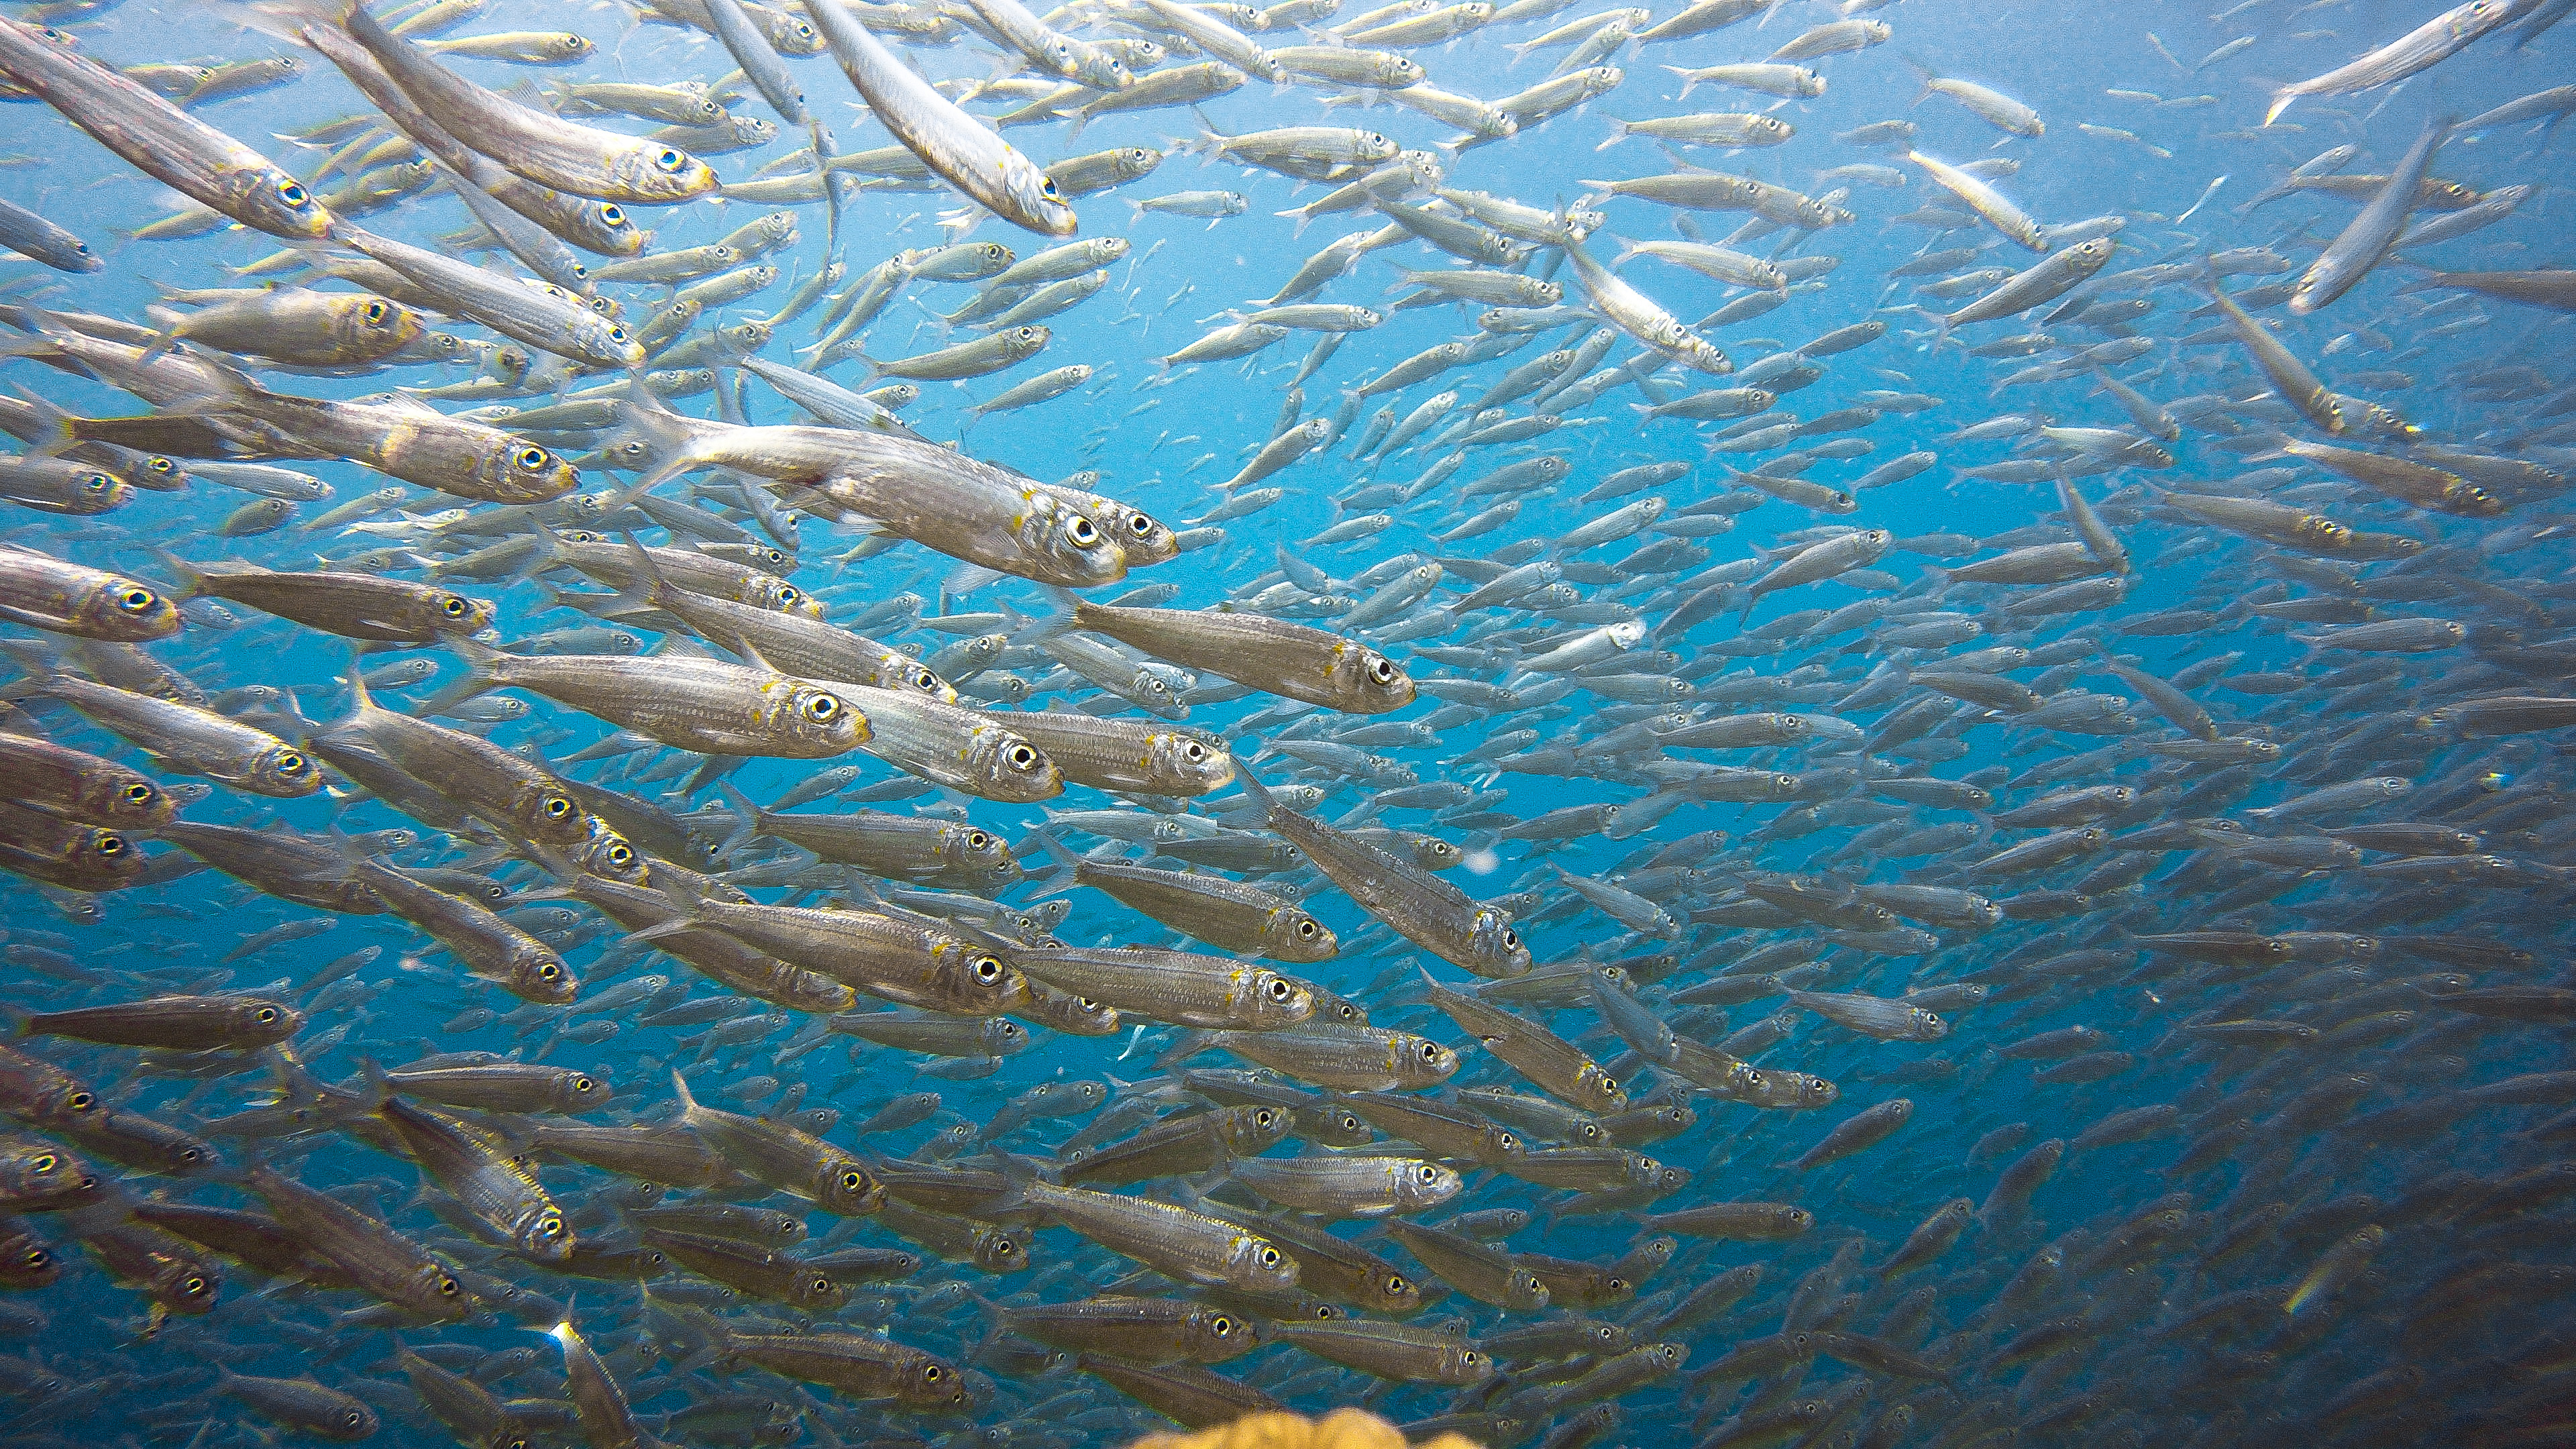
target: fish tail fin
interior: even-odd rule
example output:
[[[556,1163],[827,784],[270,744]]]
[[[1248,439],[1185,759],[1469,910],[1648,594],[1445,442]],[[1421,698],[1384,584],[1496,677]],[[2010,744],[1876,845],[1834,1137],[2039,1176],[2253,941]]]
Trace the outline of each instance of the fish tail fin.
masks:
[[[156,546],[151,550],[179,587],[173,591],[183,598],[194,597],[202,592],[202,584],[209,570],[178,557],[165,548]]]
[[[636,483],[625,490],[622,498],[636,496],[700,464],[691,449],[696,436],[686,420],[669,408],[649,389],[638,383],[630,386],[618,410],[619,428],[601,447],[604,454],[629,446],[641,447],[647,456]]]
[[[762,822],[762,809],[728,781],[718,781],[716,787],[719,794],[728,804],[738,823],[735,829],[717,846],[716,859],[725,860],[759,832]]]
[[[13,386],[12,391],[30,407],[32,424],[26,446],[29,453],[38,456],[55,456],[81,441],[74,416],[23,386]]]
[[[500,650],[469,637],[455,636],[448,645],[463,657],[468,666],[466,674],[420,705],[418,714],[425,719],[446,712],[497,687],[498,682],[493,672],[493,664],[503,656]]]
[[[1240,772],[1238,777],[1246,793],[1261,812],[1265,821],[1283,809],[1262,783],[1248,769]],[[1268,742],[1261,742],[1265,750]]]
[[[344,27],[356,5],[355,0],[213,0],[209,8],[234,23],[290,43],[310,46],[304,32],[315,25]]]
[[[347,684],[352,699],[353,715],[361,718],[382,708],[374,700],[366,684],[361,667],[362,653],[353,648],[349,668],[343,682]]]
[[[1157,1070],[1170,1071],[1179,1063],[1213,1046],[1212,1033],[1204,1030],[1195,1030],[1184,1033],[1154,1059]]]
[[[684,1116],[697,1111],[698,1106],[680,1070],[673,1067],[671,1074],[674,1090]]]
[[[1032,896],[1033,901],[1068,893],[1079,884],[1076,876],[1084,860],[1049,831],[1042,829],[1031,834],[1030,840],[1065,870],[1065,874]]]
[[[2303,93],[2295,84],[2279,88],[2273,92],[2263,123],[2267,128]]]
[[[1028,1207],[1030,1200],[1030,1189],[1041,1180],[1035,1164],[998,1147],[987,1144],[984,1153],[1009,1184],[1003,1195],[991,1204],[988,1211],[995,1216]]]

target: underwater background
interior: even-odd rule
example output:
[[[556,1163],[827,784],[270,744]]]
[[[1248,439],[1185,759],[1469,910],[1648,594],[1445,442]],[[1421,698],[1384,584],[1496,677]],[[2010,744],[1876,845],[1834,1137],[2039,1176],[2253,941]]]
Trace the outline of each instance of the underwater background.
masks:
[[[1682,11],[1204,11],[1258,48],[1385,48],[1452,95],[1522,97],[1578,46],[1606,86],[1464,137],[1394,86],[1265,82],[1000,134],[1051,175],[1069,156],[1137,173],[1072,199],[1075,237],[1014,227],[894,155],[832,205],[754,184],[811,174],[734,56],[682,6],[448,2],[416,35],[570,34],[568,64],[421,52],[513,105],[645,136],[665,123],[573,86],[711,87],[742,147],[667,132],[720,190],[631,204],[645,258],[705,247],[785,209],[795,228],[679,280],[776,270],[683,323],[628,397],[623,371],[396,297],[452,345],[282,367],[221,341],[144,342],[215,288],[373,285],[191,204],[22,96],[0,113],[0,195],[86,242],[95,270],[0,265],[1,381],[30,459],[78,456],[76,418],[208,422],[227,442],[186,484],[111,509],[16,499],[6,543],[148,583],[185,625],[130,651],[11,597],[10,734],[141,770],[189,820],[315,845],[337,885],[360,861],[497,910],[580,990],[567,1002],[518,997],[402,910],[336,913],[258,889],[146,824],[128,844],[148,865],[78,878],[43,838],[9,842],[0,1442],[1111,1443],[1272,1403],[1361,1404],[1486,1444],[2544,1444],[2573,1438],[2565,4],[2499,6],[2448,60],[2351,95],[2279,89],[2390,44],[2436,7],[2254,0],[2210,7],[1701,3],[1743,13],[1709,30],[1637,39]],[[151,692],[136,652],[199,692],[195,705],[301,745],[352,717],[352,669],[392,671],[373,702],[497,744],[571,783],[644,858],[660,909],[848,906],[940,932],[1020,973],[1061,945],[1231,951],[1072,880],[1072,858],[1199,872],[1299,904],[1339,939],[1329,959],[1272,958],[1314,1003],[1302,1032],[1419,1033],[1456,1056],[1437,1080],[1299,1068],[1131,1006],[1107,1032],[950,1030],[940,1051],[835,1030],[839,1010],[937,1016],[853,966],[801,1009],[712,979],[582,896],[563,855],[514,848],[472,782],[414,770],[417,810],[326,751],[324,789],[258,793],[172,765],[52,682]],[[727,755],[509,685],[460,689],[480,646],[366,641],[213,595],[226,562],[434,584],[489,603],[505,654],[719,659],[804,674],[721,630],[682,627],[622,560],[623,540],[758,563],[995,713],[1080,713],[1232,752],[1199,796],[1079,782],[1036,800],[977,797],[874,755]],[[1314,704],[1281,681],[1302,635],[1100,679],[1064,580],[870,531],[871,514],[762,480],[755,449],[626,490],[688,419],[815,428],[745,361],[818,371],[850,393],[989,335],[970,314],[1000,267],[1072,241],[1124,237],[1094,292],[1031,324],[1043,350],[962,380],[929,376],[860,437],[937,443],[1040,483],[1071,482],[1180,532],[1086,602],[1319,629],[1378,651],[1421,691],[1379,718]],[[142,2],[10,6],[297,176],[367,231],[526,278],[397,135],[353,166],[352,139],[393,133],[315,51],[275,32],[328,15]],[[143,396],[63,340],[203,357],[278,395],[472,415],[575,464],[560,499],[475,499],[250,441],[233,395]],[[990,121],[1058,85],[970,4],[848,7],[970,115]],[[1190,1209],[1076,1232],[1042,1192],[1087,1152],[1195,1114],[1270,1105],[1295,1115],[1242,1156],[1189,1139],[1177,1165],[1097,1190]],[[1400,1305],[1155,1257],[1199,1234],[1332,1234],[1418,1285]],[[967,870],[918,829],[865,861],[793,845],[758,807],[880,813],[989,833],[1016,865]],[[146,1039],[159,1029],[51,1014],[167,996],[291,1005],[284,1041]],[[1448,1164],[1437,1202],[1308,1200],[1242,1164],[1301,1158]],[[1624,1091],[1608,1129],[1424,984],[1500,1006]],[[550,1150],[544,1132],[641,1124],[724,1161],[694,1186]],[[1337,1091],[1417,1095],[1522,1140],[1482,1158],[1336,1113]],[[783,61],[837,155],[898,147],[821,44]],[[1813,229],[1608,184],[1718,171],[1821,201]],[[596,1101],[406,1096],[404,1068],[573,1069]],[[1153,39],[1161,67],[1206,62],[1159,4],[1072,4],[1042,23],[1090,43]],[[2432,177],[2341,295],[2294,308],[2319,256],[2345,255],[2378,183]],[[425,1254],[473,1298],[449,1322],[364,1286],[346,1255]],[[818,1141],[883,1184],[865,1212],[782,1189],[773,1154]],[[1781,97],[1672,70],[1754,64],[1821,28],[1820,94]],[[2107,237],[2108,261],[1993,320],[1946,315],[2053,255]],[[558,1204],[579,1254],[520,1251],[460,1183]],[[1465,968],[1457,893],[1505,913],[1536,974]],[[1359,160],[1245,165],[1226,138],[1340,127]],[[1726,112],[1787,124],[1744,147],[1620,135],[1659,118]],[[1172,359],[1268,307],[1335,305],[1246,356]],[[1922,160],[1985,165],[2038,244],[2005,236]],[[1727,359],[1638,333],[1571,244]],[[1041,1310],[1129,1296],[1167,1357]],[[1628,246],[1679,241],[1790,270],[1745,286]],[[640,334],[674,286],[587,268]],[[358,1224],[325,1246],[265,1186],[311,1190]],[[772,1339],[902,1346],[783,1373]],[[936,516],[947,455],[917,446],[894,485]],[[2274,339],[2344,408],[2290,395],[2251,337]],[[71,1121],[46,1066],[87,1085],[130,1131]],[[980,414],[1006,388],[1079,363],[1062,395]],[[1470,1268],[1549,1283],[1545,1303],[1488,1301]],[[233,1209],[206,1239],[154,1219],[160,1203]],[[67,1197],[31,1165],[66,1151],[99,1180]],[[1449,342],[1468,353],[1400,388],[1361,391]],[[1544,279],[1539,308],[1442,295]],[[1282,215],[1401,161],[1348,209]],[[1291,834],[1393,827],[1377,856]],[[438,1171],[381,1102],[465,1156]],[[890,1386],[935,1359],[965,1400]],[[676,1072],[703,1108],[771,1126],[681,1121]]]

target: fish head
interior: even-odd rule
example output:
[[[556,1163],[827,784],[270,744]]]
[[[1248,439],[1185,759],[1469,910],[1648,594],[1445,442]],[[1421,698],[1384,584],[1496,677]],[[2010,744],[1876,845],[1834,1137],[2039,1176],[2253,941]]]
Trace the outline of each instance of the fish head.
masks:
[[[1205,795],[1235,780],[1236,764],[1230,752],[1212,737],[1188,730],[1155,730],[1149,739],[1145,764],[1149,776],[1165,793],[1186,796]],[[1139,692],[1149,700],[1171,700],[1170,708],[1186,712],[1186,706],[1179,705],[1167,682],[1140,670],[1138,681]]]
[[[944,703],[956,703],[956,690],[934,672],[912,656],[890,648],[880,653],[874,682],[878,687],[917,693]]]
[[[1411,1213],[1438,1207],[1456,1197],[1463,1188],[1463,1180],[1458,1172],[1441,1164],[1425,1161],[1415,1161],[1395,1164],[1394,1194],[1399,1203],[1398,1212]]]
[[[99,578],[83,597],[68,601],[71,606],[64,612],[80,622],[89,636],[117,641],[129,641],[162,638],[179,631],[182,620],[175,603],[163,593],[137,580],[111,575]]]
[[[780,676],[772,682],[772,689],[784,684],[783,695],[772,708],[772,718],[802,751],[818,757],[845,753],[873,738],[864,711],[837,691]]]
[[[1095,524],[1120,543],[1131,566],[1142,566],[1167,561],[1178,556],[1180,551],[1174,531],[1142,509],[1091,493],[1082,497],[1083,510]]]
[[[1315,1014],[1315,995],[1300,983],[1266,968],[1251,973],[1246,999],[1256,1029],[1297,1025],[1313,1018]]]
[[[84,774],[77,788],[84,818],[119,825],[146,827],[169,823],[176,816],[177,802],[155,782],[137,772],[118,770]]]
[[[967,770],[979,781],[984,798],[1023,803],[1052,798],[1062,793],[1064,782],[1059,768],[1041,749],[1018,733],[995,725],[978,722],[972,730],[966,753]]]
[[[1330,959],[1338,953],[1338,939],[1330,928],[1300,907],[1284,906],[1270,912],[1263,921],[1260,932],[1261,954],[1275,960],[1308,963]]]
[[[1232,1238],[1226,1254],[1225,1281],[1238,1288],[1255,1293],[1279,1293],[1294,1287],[1298,1280],[1299,1266],[1296,1260],[1267,1239],[1248,1233],[1237,1233]]]
[[[318,239],[328,235],[335,219],[322,204],[296,177],[273,165],[225,168],[219,182],[229,204],[220,208],[235,219],[276,237]]]
[[[453,593],[442,592],[428,603],[432,629],[437,633],[455,635],[473,635],[493,626],[496,616],[491,602]]]
[[[1025,1270],[1032,1266],[1031,1236],[1025,1229],[1005,1229],[986,1226],[976,1231],[970,1256],[976,1266],[989,1273],[1006,1274]]]
[[[552,1005],[569,1004],[575,997],[580,983],[558,954],[528,937],[519,944],[505,972],[504,987],[523,1000]]]
[[[715,190],[720,180],[709,165],[675,146],[659,145],[644,141],[622,150],[608,166],[610,184],[636,201],[657,203],[682,201]]]
[[[311,758],[295,746],[279,743],[259,751],[241,783],[245,788],[259,794],[282,798],[299,797],[315,793],[323,787],[321,773]]]
[[[1072,236],[1079,227],[1078,217],[1055,181],[1015,149],[1007,149],[1002,165],[1001,187],[1014,212],[1009,219],[1043,235]]]
[[[261,1040],[271,1043],[287,1040],[300,1030],[305,1021],[305,1014],[293,1007],[271,1001],[251,999],[238,1002],[230,1008],[231,1021],[227,1033],[244,1040]]]
[[[401,349],[420,339],[427,327],[420,313],[395,301],[371,294],[332,295],[328,327],[346,352],[363,359],[379,358]]]
[[[923,1411],[962,1414],[972,1411],[973,1403],[966,1377],[957,1367],[931,1355],[919,1353],[898,1382],[897,1399],[907,1407]]]
[[[1055,577],[1047,580],[1083,588],[1116,581],[1126,574],[1128,557],[1122,542],[1062,496],[1033,483],[1022,494],[1027,510],[1016,520],[1020,546]]]
[[[1478,909],[1473,919],[1468,948],[1476,974],[1497,979],[1525,975],[1531,968],[1531,955],[1508,912],[1487,905]]]
[[[1501,1294],[1505,1312],[1528,1314],[1544,1310],[1551,1301],[1551,1290],[1535,1273],[1525,1268],[1513,1267],[1507,1272]]]
[[[783,55],[810,56],[820,54],[828,44],[808,20],[783,7],[763,7],[747,7],[773,47]]]
[[[885,1201],[886,1189],[866,1168],[852,1159],[835,1154],[826,1157],[816,1172],[814,1201],[821,1210],[845,1217],[862,1216],[876,1211]]]
[[[1397,1060],[1393,1063],[1404,1090],[1436,1085],[1449,1079],[1458,1069],[1459,1059],[1456,1053],[1440,1043],[1424,1037],[1399,1034],[1395,1046]]]
[[[20,1141],[9,1144],[0,1155],[0,1200],[16,1211],[51,1210],[80,1206],[99,1199],[103,1192],[101,1181],[87,1165],[67,1152],[41,1141]]]
[[[578,474],[571,464],[549,449],[527,439],[501,435],[474,460],[474,473],[486,495],[500,501],[519,502],[545,502],[573,491],[578,485]]]
[[[1217,1130],[1228,1150],[1238,1156],[1253,1156],[1284,1139],[1294,1127],[1294,1115],[1284,1108],[1266,1104],[1226,1108]]]
[[[648,859],[622,835],[595,817],[590,817],[585,839],[571,852],[572,861],[589,875],[631,886],[643,886],[649,883]],[[704,863],[712,863],[713,852],[711,846],[704,851]]]
[[[576,1236],[560,1209],[551,1202],[545,1202],[530,1211],[512,1233],[513,1246],[523,1255],[540,1262],[561,1263],[570,1261],[576,1246]]]

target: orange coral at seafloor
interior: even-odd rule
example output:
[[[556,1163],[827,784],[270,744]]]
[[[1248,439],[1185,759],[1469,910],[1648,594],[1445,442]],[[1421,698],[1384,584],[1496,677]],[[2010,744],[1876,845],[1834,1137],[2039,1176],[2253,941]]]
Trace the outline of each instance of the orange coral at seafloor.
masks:
[[[1230,1423],[1190,1433],[1157,1433],[1134,1441],[1128,1449],[1409,1449],[1403,1433],[1390,1422],[1358,1409],[1343,1408],[1315,1420],[1291,1412],[1257,1412]],[[1444,1433],[1423,1442],[1417,1449],[1480,1449],[1456,1433]]]

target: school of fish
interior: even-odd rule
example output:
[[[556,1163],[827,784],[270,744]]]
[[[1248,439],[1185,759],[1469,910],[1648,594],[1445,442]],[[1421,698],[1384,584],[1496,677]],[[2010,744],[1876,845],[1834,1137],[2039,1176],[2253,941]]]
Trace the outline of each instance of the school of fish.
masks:
[[[625,0],[578,6],[463,0],[9,0],[0,36],[0,888],[0,1442],[29,1449],[300,1444],[1066,1448],[1347,1405],[1493,1449],[2576,1444],[2576,761],[2576,253],[2565,228],[2574,0],[2076,7],[1941,0],[1691,0],[1581,14],[1577,1]]]

